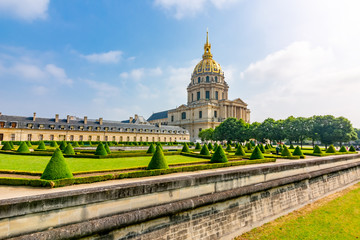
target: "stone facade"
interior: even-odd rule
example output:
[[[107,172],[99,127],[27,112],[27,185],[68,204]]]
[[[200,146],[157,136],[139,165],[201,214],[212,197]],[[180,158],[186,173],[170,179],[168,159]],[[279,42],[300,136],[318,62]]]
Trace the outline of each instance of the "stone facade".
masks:
[[[187,88],[187,104],[182,105],[178,108],[166,111],[167,115],[155,113],[148,120],[149,122],[154,123],[162,122],[164,124],[183,127],[189,131],[191,137],[191,141],[199,140],[198,135],[201,130],[209,128],[214,128],[227,118],[234,117],[238,119],[242,119],[246,122],[250,123],[250,111],[247,107],[247,104],[239,98],[232,100],[228,100],[228,91],[229,87],[225,80],[224,72],[222,70],[220,66],[212,57],[210,44],[207,37],[204,49],[203,59],[196,65],[192,74],[190,83]]]

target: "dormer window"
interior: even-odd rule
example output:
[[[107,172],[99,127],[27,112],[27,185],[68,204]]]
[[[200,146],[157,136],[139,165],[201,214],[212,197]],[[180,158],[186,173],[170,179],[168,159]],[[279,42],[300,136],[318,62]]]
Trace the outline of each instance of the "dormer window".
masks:
[[[107,130],[110,128],[106,127],[104,129],[105,131],[109,131]]]
[[[51,125],[48,127],[52,130],[54,130],[55,129],[55,125]]]
[[[100,131],[100,127],[96,127],[96,130],[99,131]]]
[[[11,122],[11,128],[16,128],[17,126],[17,122]]]
[[[29,128],[30,130],[33,126],[33,124],[29,123],[27,125],[28,130]]]
[[[63,125],[59,127],[61,128],[59,129],[64,130],[65,128],[65,126]]]
[[[0,122],[0,128],[4,128],[5,126],[5,122]]]
[[[83,131],[82,130],[85,128],[83,126],[79,126],[79,130]]]
[[[70,130],[74,130],[74,126],[70,126]]]
[[[39,127],[39,129],[44,129],[44,125],[42,124],[40,124]]]
[[[92,126],[89,126],[88,129],[90,131],[92,131]]]

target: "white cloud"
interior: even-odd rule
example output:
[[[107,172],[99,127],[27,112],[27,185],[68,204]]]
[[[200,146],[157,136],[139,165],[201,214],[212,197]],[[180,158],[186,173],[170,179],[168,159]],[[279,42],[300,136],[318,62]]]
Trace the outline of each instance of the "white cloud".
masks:
[[[1,0],[0,3],[0,12],[2,15],[9,16],[22,19],[24,20],[31,21],[37,19],[46,19],[48,7],[50,0]]]
[[[155,0],[154,4],[159,7],[163,9],[172,15],[177,19],[181,19],[187,16],[193,16],[205,10],[208,5],[212,5],[216,7],[218,9],[222,9],[228,7],[232,4],[237,2],[240,0],[180,0],[182,1],[176,0]]]
[[[68,78],[66,74],[64,69],[58,67],[53,64],[49,64],[45,66],[45,69],[46,71],[51,77],[52,78],[59,82],[63,84],[70,85],[73,83],[73,80]]]
[[[21,77],[22,79],[29,80],[37,82],[42,81],[46,78],[46,73],[39,67],[35,65],[30,64],[18,63],[19,64],[15,64],[12,68],[10,68],[8,72],[14,75]]]
[[[120,77],[124,79],[130,79],[135,81],[139,81],[145,79],[145,78],[148,79],[154,77],[159,76],[163,74],[163,70],[159,67],[155,67],[157,68],[140,68],[134,69],[129,72],[123,72],[119,74]]]
[[[109,84],[105,82],[99,82],[92,80],[86,79],[84,80],[83,80],[88,86],[95,90],[98,97],[96,99],[97,102],[102,101],[104,101],[104,98],[113,97],[118,95],[120,91],[121,90],[117,87]]]
[[[306,42],[296,42],[285,48],[270,54],[260,61],[250,64],[242,74],[240,78],[243,83],[245,81],[250,83],[248,86],[253,93],[248,100],[249,106],[252,111],[252,121],[262,121],[265,117],[285,118],[291,115],[298,116],[309,116],[319,114],[329,114],[347,117],[352,120],[355,126],[358,126],[360,122],[360,115],[353,111],[356,107],[355,98],[360,88],[360,71],[357,67],[338,65],[339,59],[333,50],[320,47],[314,47],[310,44]],[[241,87],[237,85],[234,87]]]
[[[99,53],[95,53],[87,55],[79,55],[83,58],[89,61],[90,62],[97,63],[101,63],[105,64],[110,63],[118,63],[122,58],[122,51],[108,51],[110,52]]]
[[[32,92],[36,95],[46,95],[44,94],[48,93],[48,89],[44,86],[35,86],[33,87],[32,88]]]

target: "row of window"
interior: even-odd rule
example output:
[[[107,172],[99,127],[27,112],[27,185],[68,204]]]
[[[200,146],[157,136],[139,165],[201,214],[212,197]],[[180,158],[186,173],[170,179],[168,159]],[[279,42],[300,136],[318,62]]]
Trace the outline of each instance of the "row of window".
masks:
[[[181,115],[181,119],[184,120],[186,119],[186,112],[182,112]],[[203,118],[202,117],[202,111],[199,111],[199,119]],[[214,111],[214,118],[217,118],[217,111]],[[174,122],[174,117],[172,114],[171,118],[171,122]]]
[[[153,142],[158,141],[162,141],[166,142],[167,138],[166,137],[160,138],[162,137],[144,137],[140,136],[140,137],[135,136],[131,137],[129,136],[125,137],[121,136],[117,138],[116,136],[105,136],[104,139],[101,139],[101,136],[87,136],[86,140],[83,135],[80,135],[78,139],[75,139],[74,135],[70,135],[68,139],[66,135],[58,135],[56,140],[55,135],[50,135],[50,139],[44,139],[43,133],[38,135],[38,139],[34,139],[33,134],[28,134],[27,137],[27,141],[37,141],[48,140],[52,141],[57,140],[62,141],[114,141],[118,142],[129,141],[135,141],[133,142],[140,141],[144,141],[148,142],[151,141]],[[11,134],[10,139],[12,141],[16,141],[16,136],[15,134]],[[170,142],[174,141],[178,141],[177,140],[176,136],[175,138],[169,137],[168,139]],[[186,140],[184,139],[186,138],[182,139],[180,136],[179,140]],[[1,134],[1,137],[3,137],[3,134]]]
[[[212,81],[214,82],[218,82],[218,77],[216,76],[213,78],[211,78]],[[205,81],[205,82],[209,83],[210,82],[210,77],[208,76],[206,76]],[[197,82],[197,83],[201,83],[201,77],[198,77]],[[193,79],[193,84],[195,84],[195,79]]]
[[[205,91],[205,98],[206,100],[210,100],[210,91]],[[196,95],[196,99],[198,102],[201,98],[201,94],[199,90],[196,94],[198,95]],[[217,100],[219,99],[219,92],[217,91],[215,91],[215,95],[214,99]],[[194,95],[192,92],[192,103],[194,100]],[[224,93],[222,93],[222,99],[224,99]]]
[[[102,127],[104,128],[89,126],[84,128],[84,126],[77,126],[79,127],[73,126],[66,126],[62,125],[58,126],[53,125],[49,125],[49,129],[54,130],[56,129],[61,130],[77,130],[84,131],[82,130],[95,131],[93,130],[99,131],[103,130],[104,131],[109,131],[132,132],[140,132],[161,133],[179,134],[183,133],[184,135],[185,131],[167,130],[149,129],[122,128],[110,127],[112,128],[106,127]],[[27,126],[28,129],[34,129],[35,125],[32,123],[28,123]],[[11,122],[10,126],[11,128],[15,128],[17,127],[17,123],[15,122]],[[39,124],[37,129],[45,129],[45,127],[43,124]],[[0,122],[0,128],[4,128],[5,126],[5,122]]]

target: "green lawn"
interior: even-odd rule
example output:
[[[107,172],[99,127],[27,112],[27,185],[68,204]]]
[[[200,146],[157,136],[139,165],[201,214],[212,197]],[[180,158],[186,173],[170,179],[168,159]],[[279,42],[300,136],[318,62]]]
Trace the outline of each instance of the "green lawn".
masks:
[[[306,213],[299,211],[291,213],[289,215],[279,218],[272,222],[264,225],[240,236],[237,240],[252,239],[262,239],[266,240],[279,239],[302,239],[333,240],[337,239],[341,240],[352,239],[356,239],[360,238],[360,184],[357,184],[355,188],[344,195],[334,199],[326,203],[315,203],[318,207],[314,207],[316,209],[304,210]]]
[[[151,156],[144,157],[115,158],[102,159],[82,158],[65,158],[72,172],[104,170],[118,169],[139,167],[143,166],[147,166],[150,161]],[[0,154],[0,170],[7,170],[30,171],[42,172],[45,168],[47,164],[51,157],[49,156],[28,156],[20,155]],[[204,159],[178,155],[165,156],[165,157],[169,164],[196,162],[204,161]]]

